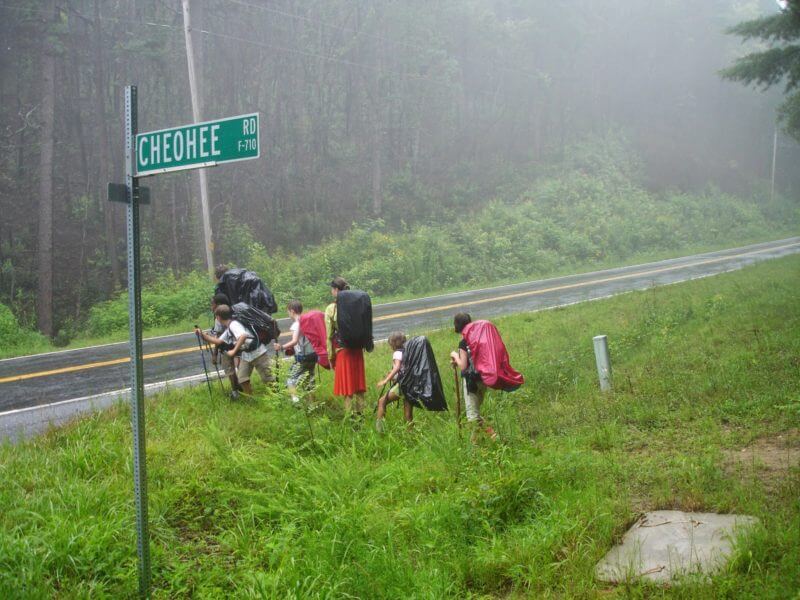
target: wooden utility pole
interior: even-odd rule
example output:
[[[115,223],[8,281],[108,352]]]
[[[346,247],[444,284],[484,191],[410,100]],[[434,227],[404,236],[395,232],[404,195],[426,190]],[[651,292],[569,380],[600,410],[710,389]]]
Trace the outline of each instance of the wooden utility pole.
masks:
[[[182,0],[182,4],[185,40],[193,117],[194,123],[199,123],[201,119],[201,107],[196,74],[190,10],[190,0]],[[213,252],[214,248],[213,241],[208,198],[208,186],[206,169],[197,169],[199,179],[201,210],[202,218],[206,264],[208,272],[213,276],[214,268],[214,261]]]

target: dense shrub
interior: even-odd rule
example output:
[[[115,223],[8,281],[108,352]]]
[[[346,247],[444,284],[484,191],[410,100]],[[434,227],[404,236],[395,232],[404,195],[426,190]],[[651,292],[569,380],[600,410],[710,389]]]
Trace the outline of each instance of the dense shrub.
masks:
[[[0,356],[11,354],[27,353],[37,351],[48,344],[45,337],[39,333],[20,326],[11,309],[0,302]]]
[[[162,326],[198,316],[208,309],[209,300],[214,287],[205,273],[193,273],[177,280],[170,272],[166,272],[163,276],[146,287],[142,293],[142,318],[145,327],[150,328]],[[125,330],[128,326],[128,294],[124,293],[116,298],[93,306],[90,310],[86,329],[91,336],[98,336]]]

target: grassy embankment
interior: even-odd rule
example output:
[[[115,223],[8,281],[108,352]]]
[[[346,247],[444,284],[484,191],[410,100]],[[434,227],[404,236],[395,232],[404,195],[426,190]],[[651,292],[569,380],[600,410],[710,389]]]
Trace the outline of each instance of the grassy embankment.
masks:
[[[404,431],[399,410],[390,409],[386,435],[376,435],[370,422],[354,429],[324,391],[319,394],[325,404],[307,416],[261,386],[258,398],[248,402],[209,401],[205,387],[167,393],[148,401],[150,512],[156,597],[608,597],[791,598],[800,586],[800,473],[795,463],[800,439],[800,257],[789,257],[734,273],[551,311],[499,319],[515,365],[528,377],[523,389],[511,395],[490,397],[485,411],[499,432],[501,442],[472,445],[457,435],[451,415],[418,414],[415,432]],[[121,597],[135,594],[136,574],[128,413],[122,408],[0,452],[0,597]],[[662,508],[743,513],[757,516],[763,525],[743,543],[729,570],[712,581],[665,589],[630,584],[613,589],[593,581],[593,566],[643,510]],[[616,391],[606,396],[597,391],[590,337],[600,332],[610,335]],[[375,381],[389,363],[389,349],[381,346],[368,360],[368,379]],[[442,331],[431,336],[441,363],[457,336]],[[441,368],[448,394],[452,386],[449,370]],[[323,376],[323,389],[330,389],[330,375]]]

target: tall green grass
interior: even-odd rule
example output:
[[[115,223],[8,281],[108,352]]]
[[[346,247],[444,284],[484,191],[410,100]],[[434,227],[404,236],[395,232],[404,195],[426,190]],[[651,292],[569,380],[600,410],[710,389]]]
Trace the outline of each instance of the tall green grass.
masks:
[[[220,396],[210,401],[205,388],[167,392],[147,402],[150,513],[155,597],[332,598],[569,597],[787,598],[800,589],[800,474],[795,466],[769,478],[756,461],[731,469],[726,457],[762,437],[788,436],[800,426],[800,257],[790,257],[717,277],[560,309],[498,319],[515,366],[526,374],[526,386],[512,394],[491,393],[484,411],[501,439],[470,444],[467,430],[459,435],[451,414],[417,413],[414,431],[404,429],[400,410],[390,408],[385,435],[375,433],[370,416],[362,426],[343,419],[339,404],[329,396],[331,377],[325,372],[315,403],[307,411],[291,408],[285,395],[258,386],[255,400],[232,403]],[[131,597],[137,590],[129,419],[122,407],[0,452],[0,598]],[[632,583],[614,589],[593,579],[593,567],[642,510],[665,508],[744,513],[758,516],[762,525],[742,543],[729,569],[711,581],[663,589]],[[610,338],[616,392],[604,396],[597,389],[590,337],[602,332]],[[452,399],[452,375],[444,361],[458,337],[446,331],[431,334],[448,395]],[[367,360],[368,380],[376,381],[390,365],[389,349],[380,346]]]

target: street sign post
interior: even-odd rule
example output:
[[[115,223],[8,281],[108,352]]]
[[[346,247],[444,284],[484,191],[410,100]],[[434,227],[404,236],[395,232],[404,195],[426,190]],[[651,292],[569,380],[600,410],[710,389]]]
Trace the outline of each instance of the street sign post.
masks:
[[[136,136],[136,176],[141,177],[181,170],[213,166],[222,163],[260,158],[259,131],[259,113],[252,113],[218,120],[142,133]]]
[[[138,125],[137,89],[134,85],[125,87],[125,154],[126,168],[125,183],[127,199],[126,215],[127,231],[127,252],[129,311],[129,340],[131,359],[131,414],[133,437],[134,481],[137,533],[137,550],[139,562],[139,593],[142,598],[149,598],[150,573],[150,553],[149,548],[145,432],[144,389],[142,345],[141,288],[140,245],[140,226],[139,209],[140,199],[138,179],[135,175],[135,147],[134,143]]]
[[[137,90],[135,86],[125,86],[125,184],[108,183],[108,201],[126,202],[128,288],[129,300],[129,338],[131,361],[131,414],[133,437],[134,482],[139,570],[139,595],[143,598],[150,598],[150,553],[149,549],[144,388],[142,348],[142,324],[139,205],[150,203],[149,189],[139,186],[139,178],[173,171],[214,166],[219,163],[253,159],[260,157],[259,132],[259,114],[255,113],[206,122],[138,134]]]

